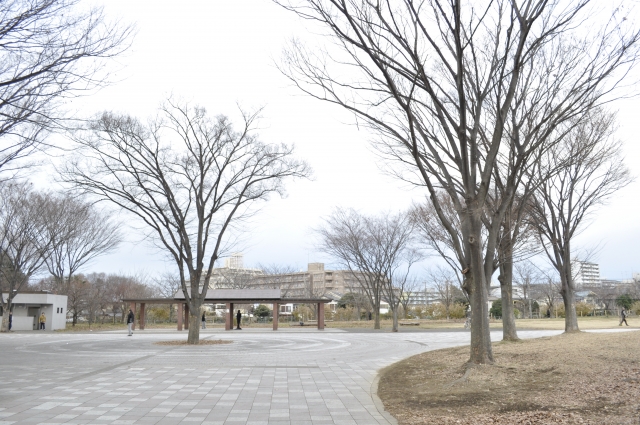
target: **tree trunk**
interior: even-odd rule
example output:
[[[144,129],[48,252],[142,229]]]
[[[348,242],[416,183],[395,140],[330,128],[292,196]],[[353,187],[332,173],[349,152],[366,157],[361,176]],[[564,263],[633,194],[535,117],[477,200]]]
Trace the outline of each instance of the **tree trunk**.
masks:
[[[9,317],[8,310],[3,309],[3,313],[2,320],[0,328],[0,332],[7,332],[9,331],[8,327],[9,321]]]
[[[199,345],[199,333],[200,329],[199,316],[190,311],[188,318],[189,322],[189,326],[187,344]],[[196,310],[196,312],[198,311],[200,310]]]
[[[502,308],[503,340],[510,341],[515,341],[519,340],[516,328],[512,292],[513,262],[509,259],[505,259],[501,261],[500,270],[500,275],[498,279],[500,283]]]
[[[481,224],[479,218],[472,215],[467,221],[471,229],[468,233],[467,246],[469,254],[471,260],[470,269],[466,274],[471,274],[470,278],[471,312],[472,316],[471,325],[470,358],[469,363],[478,364],[489,364],[493,363],[493,357],[490,337],[488,299],[488,287],[485,276],[481,235]]]
[[[396,306],[397,307],[393,309],[393,319],[392,332],[398,332],[398,311],[397,313],[398,307]]]
[[[0,300],[0,305],[2,306],[3,312],[2,320],[0,326],[0,332],[9,332],[9,314],[12,309],[12,301],[13,297],[12,294],[8,294],[7,301],[6,303],[2,303],[2,300]],[[3,297],[1,291],[0,293],[0,297]]]
[[[567,333],[580,332],[577,321],[577,316],[575,308],[575,304],[574,291],[571,284],[567,282],[566,278],[562,281],[562,285],[561,296],[562,294],[565,310],[565,332]]]
[[[378,331],[381,327],[380,326],[380,313],[379,306],[376,308],[374,308],[374,329],[378,329]]]

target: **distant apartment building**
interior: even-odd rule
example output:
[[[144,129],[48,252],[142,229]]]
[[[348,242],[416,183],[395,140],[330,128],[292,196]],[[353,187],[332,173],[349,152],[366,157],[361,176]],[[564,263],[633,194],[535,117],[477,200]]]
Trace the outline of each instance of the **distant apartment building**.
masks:
[[[324,263],[309,263],[306,271],[302,271],[289,273],[270,275],[263,274],[254,276],[253,283],[253,287],[257,289],[262,287],[269,288],[277,288],[281,289],[282,297],[288,297],[302,298],[311,297],[321,297],[328,293],[340,294],[344,294],[348,292],[360,292],[360,285],[355,273],[347,270],[324,270]]]
[[[225,266],[213,269],[209,284],[209,289],[242,289],[252,287],[253,281],[255,277],[263,274],[263,270],[251,268],[244,268],[242,253],[235,253],[225,260]],[[204,275],[202,280],[204,284]]]
[[[572,263],[572,272],[576,286],[596,287],[601,285],[602,283],[600,276],[599,264],[575,260]]]

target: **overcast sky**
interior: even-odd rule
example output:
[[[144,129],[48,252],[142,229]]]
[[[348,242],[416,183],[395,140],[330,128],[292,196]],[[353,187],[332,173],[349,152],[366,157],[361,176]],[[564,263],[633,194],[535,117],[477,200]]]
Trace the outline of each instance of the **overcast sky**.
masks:
[[[354,208],[366,213],[401,210],[425,196],[423,190],[413,189],[382,173],[368,144],[369,134],[353,125],[354,118],[340,109],[310,98],[291,86],[275,66],[287,41],[295,36],[312,41],[318,38],[294,15],[266,0],[166,1],[140,2],[110,0],[105,3],[106,14],[136,24],[137,32],[132,48],[114,64],[116,82],[91,97],[74,100],[72,107],[89,114],[105,110],[124,112],[143,118],[153,115],[158,104],[170,94],[204,105],[210,113],[237,117],[238,105],[248,109],[264,107],[260,136],[264,142],[294,144],[298,157],[307,160],[314,170],[314,180],[289,183],[287,199],[271,198],[251,224],[244,250],[245,266],[276,263],[305,269],[307,262],[332,262],[315,249],[312,229],[337,206]],[[600,265],[602,276],[610,278],[630,278],[632,272],[640,272],[640,254],[639,183],[635,182],[617,194],[607,206],[598,210],[574,246],[588,247],[601,244],[596,260]],[[133,230],[128,233],[129,242],[121,246],[117,253],[96,259],[85,271],[94,271],[155,274],[175,267],[159,252],[140,240]],[[627,164],[636,176],[640,157],[640,147],[636,139],[640,131],[640,99],[620,101],[613,105],[619,112],[619,136],[625,143]],[[430,267],[428,260],[421,268]]]

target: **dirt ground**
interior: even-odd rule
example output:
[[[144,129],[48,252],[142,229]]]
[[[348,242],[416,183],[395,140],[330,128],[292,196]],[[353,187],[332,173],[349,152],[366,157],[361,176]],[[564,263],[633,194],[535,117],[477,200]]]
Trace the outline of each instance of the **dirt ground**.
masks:
[[[382,371],[378,393],[386,408],[402,425],[429,424],[457,424],[470,425],[499,424],[640,424],[640,332],[604,333],[586,333],[582,332],[510,343],[501,342],[493,345],[495,365],[473,367],[464,382],[462,378],[469,355],[469,348],[465,347],[427,352],[394,364]]]

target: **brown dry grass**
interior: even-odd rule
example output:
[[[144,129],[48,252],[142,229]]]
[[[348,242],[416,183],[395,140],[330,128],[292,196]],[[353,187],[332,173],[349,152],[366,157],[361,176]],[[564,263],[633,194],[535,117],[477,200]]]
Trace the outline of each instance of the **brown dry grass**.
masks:
[[[386,408],[403,425],[460,424],[469,425],[500,424],[640,424],[640,333],[636,332],[618,333],[581,333],[509,343],[494,344],[494,365],[473,367],[466,381],[453,383],[462,377],[469,355],[468,347],[427,352],[410,358],[389,367],[382,372],[378,393]]]
[[[233,342],[229,340],[217,340],[201,339],[198,344],[193,346],[213,345],[224,344],[229,344]],[[154,345],[173,346],[188,345],[186,340],[170,340],[168,341],[162,341],[154,342]]]

